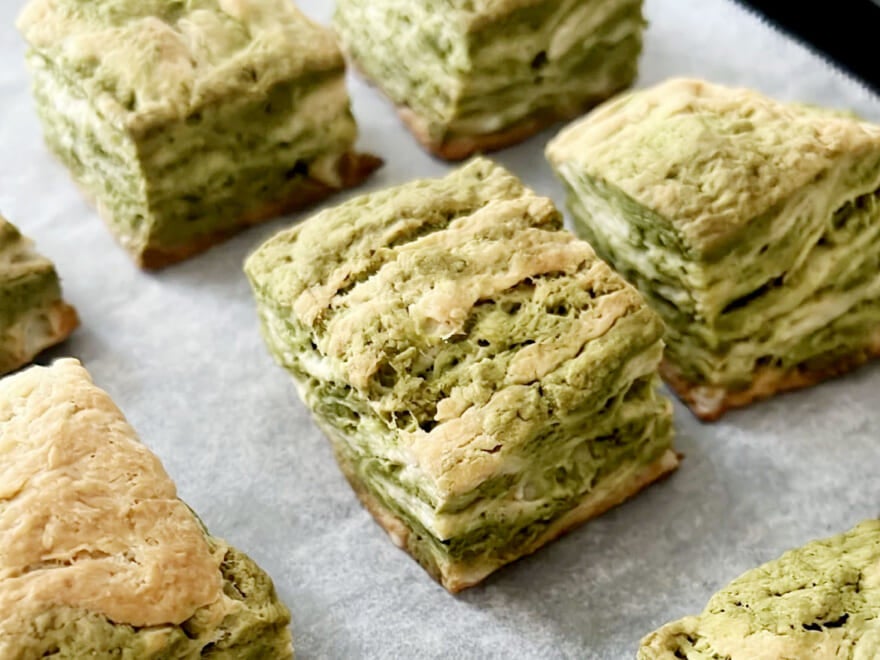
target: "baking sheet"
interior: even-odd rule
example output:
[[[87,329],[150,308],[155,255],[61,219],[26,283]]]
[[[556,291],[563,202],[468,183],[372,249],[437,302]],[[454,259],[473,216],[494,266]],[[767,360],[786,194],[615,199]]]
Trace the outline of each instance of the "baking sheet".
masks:
[[[43,146],[28,91],[22,45],[11,24],[23,1],[1,0],[0,11],[0,209],[58,263],[67,298],[79,308],[84,325],[66,345],[48,357],[72,354],[83,360],[98,384],[109,391],[176,480],[181,494],[215,532],[249,553],[270,573],[291,611],[298,658],[632,658],[641,636],[669,619],[700,611],[711,594],[741,572],[813,538],[841,531],[880,512],[880,365],[868,366],[845,378],[729,415],[716,425],[702,425],[676,402],[678,448],[687,455],[677,475],[526,559],[496,573],[485,585],[451,597],[390,541],[358,503],[336,467],[327,444],[296,397],[289,376],[273,363],[262,343],[241,262],[261,241],[301,216],[291,216],[254,229],[196,259],[156,274],[139,273]],[[640,86],[680,73],[755,87],[779,97],[853,108],[868,118],[880,121],[880,101],[800,46],[779,35],[728,0],[646,0],[649,21]],[[415,175],[438,176],[449,168],[423,154],[375,91],[352,78],[354,109],[362,129],[361,147],[386,157],[387,165],[363,190],[400,183]],[[563,203],[562,192],[541,155],[550,131],[496,157],[538,190]],[[321,21],[329,20],[332,2],[302,0],[303,9]]]

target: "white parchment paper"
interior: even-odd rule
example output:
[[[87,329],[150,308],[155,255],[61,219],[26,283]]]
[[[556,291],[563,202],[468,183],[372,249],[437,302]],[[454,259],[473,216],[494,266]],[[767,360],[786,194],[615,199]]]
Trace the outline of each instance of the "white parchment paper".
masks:
[[[21,42],[12,25],[23,0],[0,0],[0,208],[57,263],[68,299],[80,310],[83,326],[68,343],[45,358],[71,354],[83,360],[98,384],[109,391],[176,480],[181,493],[214,531],[252,555],[271,575],[294,615],[293,629],[298,658],[632,658],[642,635],[670,619],[700,611],[711,594],[741,572],[811,539],[842,531],[880,511],[880,365],[868,366],[845,378],[729,415],[716,425],[702,425],[676,403],[678,448],[687,455],[677,475],[458,597],[450,596],[390,541],[360,506],[335,465],[329,447],[299,402],[287,374],[273,363],[261,341],[249,288],[240,268],[245,256],[270,235],[304,216],[287,217],[254,229],[200,257],[154,275],[138,272],[44,146],[29,94]],[[880,121],[880,101],[799,45],[778,34],[728,0],[647,0],[648,29],[639,85],[650,85],[672,75],[697,75],[719,82],[752,86],[778,97],[852,108],[871,119]],[[385,157],[388,165],[359,192],[445,172],[449,168],[422,153],[377,92],[352,76],[353,105],[362,130],[361,147]],[[538,190],[563,203],[562,192],[541,155],[550,131],[496,156]],[[302,0],[303,9],[320,21],[328,21],[333,5],[325,0]]]

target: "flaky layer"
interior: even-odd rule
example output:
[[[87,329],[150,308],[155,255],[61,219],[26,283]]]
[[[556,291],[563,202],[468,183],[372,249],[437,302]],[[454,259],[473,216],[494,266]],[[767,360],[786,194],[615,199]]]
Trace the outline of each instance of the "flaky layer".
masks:
[[[288,0],[190,0],[176,3],[163,0],[120,0],[112,2],[82,2],[78,0],[29,0],[16,21],[32,52],[61,72],[61,76],[115,128],[138,135],[184,120],[207,108],[245,98],[267,99],[275,87],[290,80],[343,69],[343,59],[331,31],[311,21]]]
[[[448,159],[463,159],[478,150],[496,149],[524,138],[559,119],[572,117],[632,82],[641,48],[641,3],[636,0],[601,0],[597,1],[548,0],[516,5],[477,7],[471,4],[410,3],[393,0],[369,3],[362,0],[338,2],[335,21],[348,51],[360,69],[390,97],[420,141],[435,154]]]
[[[567,187],[576,229],[638,289],[667,324],[664,375],[700,417],[715,418],[729,407],[737,407],[781,391],[805,386],[845,371],[873,356],[880,310],[880,130],[838,113],[781,104],[744,90],[728,90],[691,81],[674,81],[611,103],[556,137],[547,153]],[[661,177],[662,164],[642,162],[669,152],[676,165]],[[790,141],[779,144],[771,129],[785,122]],[[620,152],[619,139],[640,150],[637,155]],[[718,153],[723,155],[710,169],[697,165]],[[755,190],[771,189],[767,198],[755,197]],[[790,173],[785,163],[796,156],[799,160]],[[711,200],[697,209],[698,200]]]
[[[622,503],[652,483],[671,473],[677,468],[679,460],[675,453],[669,450],[651,463],[645,464],[634,463],[623,466],[616,472],[609,475],[563,515],[542,524],[535,534],[519,545],[506,548],[503,555],[469,557],[465,559],[457,559],[438,553],[435,544],[388,507],[360,477],[343,444],[334,440],[335,454],[342,470],[361,502],[397,546],[405,550],[436,580],[445,588],[453,593],[475,586],[501,567],[530,554],[589,520]],[[336,437],[335,428],[321,425],[332,440]]]
[[[88,197],[93,200],[119,241],[145,267],[160,267],[202,251],[247,226],[308,205],[342,189],[362,182],[382,161],[352,152],[357,132],[350,110],[342,69],[278,83],[265,97],[232,98],[221,104],[205,107],[184,120],[169,123],[160,129],[139,133],[112,125],[97,106],[65,77],[65,72],[41,54],[31,54],[35,95],[48,146],[68,168]]]
[[[661,363],[660,372],[666,382],[697,416],[705,421],[716,421],[726,412],[783,393],[805,388],[845,374],[872,359],[880,358],[880,328],[861,350],[839,355],[810,364],[802,364],[793,368],[785,369],[770,366],[760,367],[754,373],[752,382],[745,388],[729,389],[692,382],[683,377],[673,364],[667,361]]]

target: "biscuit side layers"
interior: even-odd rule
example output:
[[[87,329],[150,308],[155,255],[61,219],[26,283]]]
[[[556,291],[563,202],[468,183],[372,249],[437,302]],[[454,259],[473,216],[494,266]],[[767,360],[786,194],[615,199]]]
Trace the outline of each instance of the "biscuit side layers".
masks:
[[[843,373],[877,354],[880,329],[880,129],[847,115],[800,105],[779,103],[750,90],[724,88],[699,81],[675,80],[616,99],[560,133],[547,148],[548,156],[567,188],[575,227],[623,276],[636,285],[667,325],[664,377],[699,417],[716,420],[725,410]]]
[[[477,152],[495,150],[523,140],[556,121],[580,115],[583,111],[631,84],[636,74],[644,24],[640,0],[548,0],[526,3],[420,2],[345,0],[336,4],[335,23],[346,49],[358,68],[392,100],[404,121],[425,148],[444,159],[461,160]]]
[[[418,181],[353,200],[272,238],[251,256],[245,266],[257,299],[264,337],[276,360],[293,374],[301,397],[333,440],[339,460],[383,525],[388,511],[420,541],[404,545],[450,589],[463,588],[549,539],[561,520],[586,501],[623,496],[616,475],[647,469],[668,454],[672,441],[671,404],[657,394],[657,368],[662,352],[662,325],[634,291],[597,258],[589,246],[561,229],[561,217],[549,200],[534,195],[506,170],[479,158],[442,179]],[[474,567],[470,578],[461,577],[462,567]]]

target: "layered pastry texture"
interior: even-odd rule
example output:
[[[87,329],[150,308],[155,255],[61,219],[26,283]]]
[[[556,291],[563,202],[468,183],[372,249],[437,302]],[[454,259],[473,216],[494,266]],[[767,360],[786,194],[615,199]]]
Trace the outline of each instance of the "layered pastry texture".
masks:
[[[496,149],[521,140],[561,118],[571,118],[630,84],[636,76],[644,23],[641,0],[465,0],[412,2],[408,0],[339,0],[334,20],[346,47],[359,68],[389,96],[420,141],[435,154],[448,159],[462,159],[478,151]]]
[[[500,566],[534,550],[570,528],[616,504],[674,468],[670,403],[655,392],[657,366],[662,354],[662,324],[636,292],[596,257],[591,247],[561,229],[561,217],[550,200],[535,195],[506,170],[480,158],[439,180],[424,180],[365,196],[328,211],[272,238],[250,257],[245,267],[255,293],[265,339],[275,358],[293,375],[301,395],[332,442],[341,467],[364,503],[391,536],[452,592],[474,585]]]
[[[310,22],[287,0],[95,0],[29,0],[17,23],[29,44],[28,62],[33,75],[35,99],[47,142],[101,212],[120,242],[146,267],[159,267],[199,252],[245,226],[310,203],[360,181],[380,163],[377,159],[352,152],[357,132],[344,82],[344,61],[331,32]]]
[[[8,373],[30,362],[42,351],[66,339],[80,323],[74,308],[63,301],[59,279],[52,262],[35,252],[31,241],[20,234],[16,227],[0,216],[0,374]]]
[[[547,155],[569,190],[569,202],[577,231],[638,288],[667,325],[664,377],[699,416],[714,420],[724,411],[785,390],[806,386],[847,370],[880,353],[880,129],[845,114],[801,105],[779,103],[750,90],[725,88],[699,81],[675,80],[613,100],[565,130],[549,144]]]
[[[808,544],[743,575],[712,597],[703,613],[668,624],[643,639],[638,656],[639,660],[774,660],[797,659],[824,660],[868,660],[880,656],[880,522],[872,519],[844,534]]]
[[[10,660],[41,658],[133,658],[148,660],[246,660],[293,658],[288,611],[278,599],[270,578],[245,555],[209,534],[194,513],[177,496],[175,486],[156,457],[140,441],[110,397],[94,385],[85,369],[76,360],[64,359],[49,367],[35,367],[0,381],[0,559],[0,657]]]

